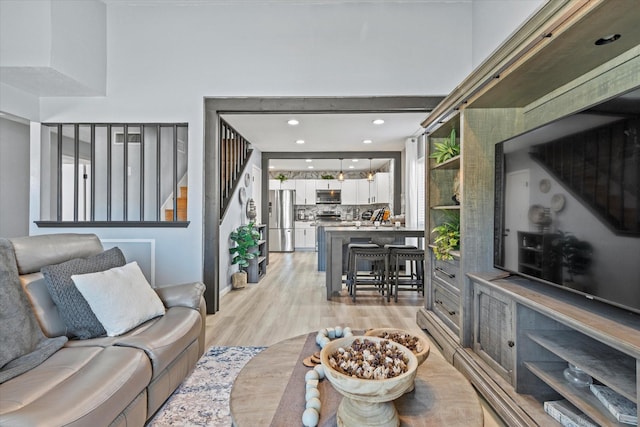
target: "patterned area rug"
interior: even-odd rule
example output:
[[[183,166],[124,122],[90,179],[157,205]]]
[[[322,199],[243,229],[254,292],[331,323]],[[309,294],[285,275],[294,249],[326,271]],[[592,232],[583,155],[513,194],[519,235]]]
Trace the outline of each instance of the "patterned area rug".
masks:
[[[231,425],[231,419],[229,405],[230,394],[234,380],[244,365],[254,356],[267,347],[218,347],[214,346],[209,349],[198,362],[192,374],[188,377],[159,410],[156,415],[147,425],[153,427],[178,426],[184,427],[199,426],[222,426],[227,427]]]

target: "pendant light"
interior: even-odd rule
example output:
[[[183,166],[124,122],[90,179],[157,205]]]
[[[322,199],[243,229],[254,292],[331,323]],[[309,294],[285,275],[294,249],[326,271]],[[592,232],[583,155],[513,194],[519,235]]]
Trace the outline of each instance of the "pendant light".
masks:
[[[338,180],[340,181],[344,181],[344,175],[342,165],[342,161],[343,159],[341,157],[340,162],[340,171],[338,175]]]
[[[369,164],[370,162],[369,169],[369,170],[367,178],[368,181],[371,182],[374,180],[374,177],[371,166],[371,158],[369,158]]]

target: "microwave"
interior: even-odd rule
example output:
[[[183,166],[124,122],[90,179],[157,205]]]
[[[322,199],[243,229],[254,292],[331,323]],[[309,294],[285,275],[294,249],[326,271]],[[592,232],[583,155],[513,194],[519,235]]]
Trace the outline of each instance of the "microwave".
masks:
[[[316,204],[341,204],[341,190],[316,190]]]

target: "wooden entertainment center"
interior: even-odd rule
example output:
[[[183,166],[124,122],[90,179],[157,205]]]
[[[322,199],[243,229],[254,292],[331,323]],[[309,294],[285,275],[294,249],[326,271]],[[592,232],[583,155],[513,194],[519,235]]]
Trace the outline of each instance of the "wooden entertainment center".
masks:
[[[425,121],[427,157],[436,144],[457,134],[461,155],[440,166],[430,159],[427,169],[427,229],[431,230],[443,220],[443,211],[460,212],[460,249],[451,261],[436,260],[432,250],[429,259],[430,272],[425,305],[417,314],[417,324],[429,333],[447,359],[466,376],[509,426],[549,426],[555,422],[543,409],[543,401],[566,399],[597,423],[606,426],[622,426],[587,388],[570,386],[562,374],[569,363],[578,366],[594,379],[637,404],[640,393],[640,315],[588,298],[583,295],[506,273],[494,268],[495,168],[495,145],[507,139],[544,126],[640,87],[640,8],[632,8],[627,2],[562,0],[547,3],[435,108]],[[460,205],[452,203],[453,179],[459,171]],[[601,46],[594,43],[599,38],[618,33],[622,35],[617,41]]]

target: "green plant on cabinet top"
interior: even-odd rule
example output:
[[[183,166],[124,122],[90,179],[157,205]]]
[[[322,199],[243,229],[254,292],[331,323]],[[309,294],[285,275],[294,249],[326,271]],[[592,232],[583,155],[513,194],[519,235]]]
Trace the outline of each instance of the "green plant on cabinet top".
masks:
[[[260,240],[260,234],[255,226],[255,222],[250,222],[249,224],[240,226],[230,233],[230,239],[237,244],[236,246],[229,249],[230,254],[233,255],[232,261],[232,265],[238,264],[241,268],[245,268],[249,266],[249,260],[257,257],[258,255],[255,250]],[[254,252],[250,252],[253,248]]]
[[[451,251],[458,250],[460,243],[460,218],[459,213],[455,212],[443,211],[445,214],[445,220],[440,224],[433,228],[431,231],[435,235],[433,251],[437,260],[452,260],[453,258]]]

